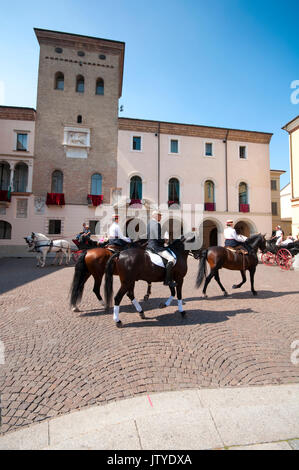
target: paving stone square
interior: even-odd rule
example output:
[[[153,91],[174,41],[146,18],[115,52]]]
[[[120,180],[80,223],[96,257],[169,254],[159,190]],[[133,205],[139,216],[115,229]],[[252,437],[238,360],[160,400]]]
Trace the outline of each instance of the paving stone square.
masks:
[[[186,318],[180,317],[175,300],[167,309],[159,309],[160,301],[169,296],[169,289],[160,284],[153,285],[152,296],[147,303],[142,300],[146,290],[146,283],[138,282],[135,293],[146,314],[146,320],[141,320],[128,298],[124,298],[120,311],[120,317],[124,324],[124,329],[116,329],[111,312],[106,312],[92,292],[93,282],[90,278],[86,284],[79,312],[73,313],[69,307],[69,292],[75,266],[36,268],[34,259],[0,258],[0,338],[5,348],[5,364],[0,366],[1,417],[0,433],[14,430],[80,409],[156,392],[211,388],[299,383],[299,355],[291,346],[299,337],[299,271],[281,271],[278,267],[257,266],[255,286],[259,296],[252,297],[249,280],[238,292],[230,287],[241,279],[240,272],[220,270],[220,279],[231,295],[224,299],[216,282],[212,280],[208,288],[208,299],[202,299],[200,290],[194,288],[198,262],[190,258],[188,271],[183,288]],[[120,282],[114,277],[114,292]]]

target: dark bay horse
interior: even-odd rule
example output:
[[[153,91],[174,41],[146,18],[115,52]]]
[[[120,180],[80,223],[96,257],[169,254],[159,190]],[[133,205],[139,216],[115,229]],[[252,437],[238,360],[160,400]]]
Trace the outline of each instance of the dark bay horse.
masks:
[[[141,280],[145,281],[149,283],[156,282],[163,282],[165,278],[165,269],[152,263],[150,257],[146,251],[138,248],[132,248],[113,255],[109,260],[106,267],[105,286],[105,296],[107,309],[111,305],[113,290],[113,274],[118,273],[121,282],[121,286],[114,298],[114,311],[113,318],[118,328],[123,327],[122,323],[119,319],[119,306],[124,295],[127,294],[139,314],[140,318],[145,319],[144,311],[136,299],[134,293],[135,282]],[[184,243],[186,240],[183,236],[181,239],[173,242],[169,247],[175,254],[177,259],[173,271],[173,279],[176,283],[176,287],[170,287],[171,295],[165,303],[160,304],[160,308],[169,306],[175,296],[175,290],[176,290],[178,302],[178,308],[182,316],[185,315],[182,302],[182,287],[185,276],[187,272],[187,258],[191,251],[185,250]],[[199,250],[192,250],[192,254],[196,258],[198,255]]]
[[[75,266],[75,272],[74,274],[70,292],[70,303],[71,307],[74,312],[79,312],[78,304],[82,297],[85,284],[89,277],[93,275],[94,283],[93,291],[100,302],[104,306],[104,302],[100,293],[100,289],[107,262],[112,257],[114,253],[105,246],[104,247],[92,248],[85,251],[79,257]],[[143,239],[139,241],[133,242],[133,246],[138,246],[143,251],[146,243]],[[147,300],[151,292],[151,286],[149,283],[145,300]]]
[[[251,289],[252,293],[255,297],[257,293],[254,288],[254,277],[258,261],[257,254],[258,248],[263,252],[266,248],[266,243],[265,236],[257,233],[246,240],[246,244],[251,248],[249,254],[245,255],[234,252],[225,247],[216,246],[202,251],[200,258],[201,258],[199,269],[196,281],[196,287],[199,288],[202,283],[204,278],[206,279],[203,290],[204,297],[207,297],[206,293],[207,287],[212,278],[214,277],[226,297],[228,293],[220,282],[219,271],[222,268],[233,270],[240,270],[242,277],[242,283],[232,286],[233,289],[239,289],[246,281],[246,270],[250,271]],[[206,262],[208,262],[210,266],[210,274],[206,276]]]

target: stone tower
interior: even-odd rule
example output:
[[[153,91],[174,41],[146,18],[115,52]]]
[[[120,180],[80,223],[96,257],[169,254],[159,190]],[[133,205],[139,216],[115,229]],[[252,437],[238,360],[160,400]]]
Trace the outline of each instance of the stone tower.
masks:
[[[38,83],[35,152],[36,159],[33,181],[33,191],[36,196],[45,196],[53,191],[53,172],[57,171],[63,175],[63,188],[60,192],[64,193],[66,206],[87,205],[87,195],[91,193],[91,178],[94,173],[102,175],[102,191],[104,203],[110,203],[111,189],[117,186],[118,101],[122,91],[123,68],[125,44],[121,42],[91,37],[39,29],[34,29],[40,45],[40,53]]]

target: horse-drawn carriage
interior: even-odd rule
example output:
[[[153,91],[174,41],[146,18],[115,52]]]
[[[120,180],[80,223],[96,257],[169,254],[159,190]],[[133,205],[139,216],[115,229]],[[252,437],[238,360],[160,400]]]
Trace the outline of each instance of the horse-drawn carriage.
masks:
[[[296,256],[299,252],[299,241],[292,242],[287,244],[276,245],[276,238],[271,240],[267,240],[267,250],[262,255],[261,259],[264,264],[268,266],[277,264],[281,269],[285,270],[289,270],[292,266],[294,256]]]

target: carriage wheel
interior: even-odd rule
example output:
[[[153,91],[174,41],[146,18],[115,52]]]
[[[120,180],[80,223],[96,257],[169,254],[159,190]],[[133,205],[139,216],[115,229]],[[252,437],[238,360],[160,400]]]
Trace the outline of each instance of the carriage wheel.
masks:
[[[268,252],[262,254],[262,255],[261,259],[263,264],[268,265],[274,265],[276,261],[275,255],[272,253],[268,251]]]
[[[292,264],[292,256],[288,249],[282,248],[277,252],[276,259],[277,264],[279,265],[281,269],[285,270],[289,270],[291,268]]]

